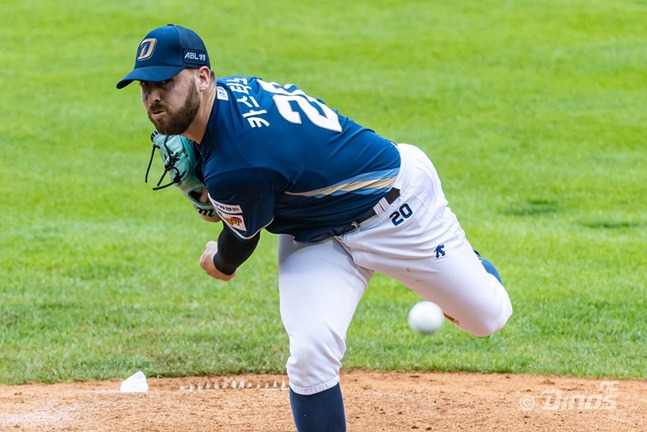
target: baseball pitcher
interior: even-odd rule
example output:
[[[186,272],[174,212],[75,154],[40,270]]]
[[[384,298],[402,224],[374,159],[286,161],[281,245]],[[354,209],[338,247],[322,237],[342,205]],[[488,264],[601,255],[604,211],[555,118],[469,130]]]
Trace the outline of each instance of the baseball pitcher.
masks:
[[[199,262],[207,274],[222,281],[230,280],[254,251],[263,230],[279,235],[279,283],[281,319],[289,336],[290,355],[287,361],[291,407],[298,432],[335,432],[347,430],[339,374],[346,346],[346,334],[357,306],[375,271],[396,279],[425,299],[438,304],[449,319],[462,329],[476,336],[487,336],[502,328],[512,313],[510,300],[493,265],[475,253],[445,198],[435,167],[423,151],[412,145],[394,143],[349,118],[292,84],[284,85],[251,76],[214,77],[203,40],[191,30],[173,24],[151,30],[138,45],[134,69],[117,84],[118,89],[138,80],[144,108],[159,134],[153,137],[154,147],[162,155],[171,185],[175,183],[205,220],[222,221],[223,228],[216,242],[208,242]]]

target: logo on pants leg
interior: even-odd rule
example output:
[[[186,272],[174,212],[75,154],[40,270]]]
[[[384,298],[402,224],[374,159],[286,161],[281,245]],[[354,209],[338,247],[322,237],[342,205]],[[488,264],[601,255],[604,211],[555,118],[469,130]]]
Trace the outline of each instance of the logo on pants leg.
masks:
[[[439,244],[435,249],[435,257],[438,258],[439,258],[446,255],[445,250],[444,251],[445,245],[443,244]]]

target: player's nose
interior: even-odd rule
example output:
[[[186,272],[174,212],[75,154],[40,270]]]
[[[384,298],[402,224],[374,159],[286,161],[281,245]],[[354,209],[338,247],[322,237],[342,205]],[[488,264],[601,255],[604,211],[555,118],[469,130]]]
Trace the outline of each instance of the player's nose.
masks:
[[[149,85],[147,89],[142,91],[142,97],[144,101],[147,105],[150,105],[161,101],[161,92],[158,86],[153,85]]]

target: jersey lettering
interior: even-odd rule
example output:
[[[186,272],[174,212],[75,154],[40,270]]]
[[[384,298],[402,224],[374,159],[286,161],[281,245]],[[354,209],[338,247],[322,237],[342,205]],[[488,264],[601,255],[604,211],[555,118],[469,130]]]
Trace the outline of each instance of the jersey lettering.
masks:
[[[337,114],[327,106],[318,100],[307,95],[301,90],[296,89],[292,91],[275,83],[268,83],[259,79],[258,82],[264,90],[274,94],[273,98],[280,115],[289,122],[296,124],[302,124],[302,117],[300,112],[296,110],[292,102],[296,103],[301,112],[305,115],[310,122],[319,127],[337,132],[341,132],[342,128]]]

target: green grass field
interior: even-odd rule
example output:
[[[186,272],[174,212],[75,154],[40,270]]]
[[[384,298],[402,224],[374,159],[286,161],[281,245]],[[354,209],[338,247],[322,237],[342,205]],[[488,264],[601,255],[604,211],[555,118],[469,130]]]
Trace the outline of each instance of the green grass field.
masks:
[[[137,85],[118,92],[114,84],[132,68],[136,46],[149,29],[171,22],[193,28],[205,39],[216,75],[248,74],[283,83],[292,82],[390,139],[420,145],[436,164],[452,207],[475,248],[497,263],[516,310],[505,330],[481,340],[448,325],[432,337],[417,336],[407,327],[406,313],[418,299],[403,286],[376,275],[351,325],[344,369],[472,371],[647,378],[647,287],[647,4],[644,0],[514,1],[251,1],[185,2],[174,0],[107,2],[0,1],[0,215],[0,383],[47,382],[125,377],[141,369],[148,376],[284,372],[288,343],[278,313],[275,236],[266,233],[257,252],[228,285],[207,278],[197,264],[205,242],[216,238],[221,226],[203,223],[175,190],[155,192],[142,181],[150,149],[150,125],[141,106]]]

